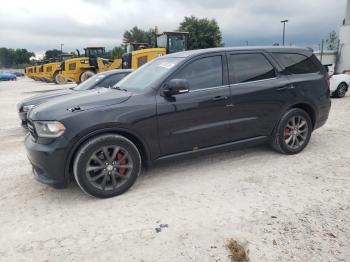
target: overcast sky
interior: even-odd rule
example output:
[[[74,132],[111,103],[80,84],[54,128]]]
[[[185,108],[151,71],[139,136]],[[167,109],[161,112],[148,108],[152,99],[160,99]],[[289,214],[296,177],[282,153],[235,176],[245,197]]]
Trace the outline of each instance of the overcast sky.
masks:
[[[60,0],[56,1],[42,0],[9,0],[1,2],[0,15],[0,47],[25,48],[42,54],[47,49],[60,48],[60,43],[64,44],[64,51],[71,51],[91,45],[105,46],[109,49],[121,44],[123,32],[136,25],[144,30],[158,25],[160,31],[169,31],[177,28],[183,17],[192,15],[217,19],[223,34],[223,40],[226,46],[244,45],[248,40],[250,45],[268,45],[282,41],[282,25],[279,20],[289,19],[286,30],[286,43],[317,48],[322,38],[326,38],[328,32],[333,29],[338,31],[345,14],[346,0],[200,0]]]

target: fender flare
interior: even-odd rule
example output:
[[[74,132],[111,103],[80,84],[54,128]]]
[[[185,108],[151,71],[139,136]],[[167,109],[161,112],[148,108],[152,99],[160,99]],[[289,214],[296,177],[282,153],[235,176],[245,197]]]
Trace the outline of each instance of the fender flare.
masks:
[[[66,181],[69,181],[71,175],[70,170],[73,162],[74,156],[79,149],[83,143],[92,137],[99,135],[111,133],[119,134],[123,135],[127,134],[137,139],[142,145],[136,144],[135,146],[141,151],[140,153],[143,158],[145,162],[149,161],[151,158],[150,150],[148,145],[145,141],[141,136],[130,130],[130,129],[118,126],[110,126],[101,128],[97,127],[82,134],[80,136],[68,150],[68,153],[65,161],[64,174]],[[140,150],[139,146],[143,146]]]

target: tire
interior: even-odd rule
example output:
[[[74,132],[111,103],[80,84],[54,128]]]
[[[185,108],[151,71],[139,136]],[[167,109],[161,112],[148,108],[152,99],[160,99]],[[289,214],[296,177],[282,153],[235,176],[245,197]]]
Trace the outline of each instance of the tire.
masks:
[[[340,83],[335,91],[334,91],[332,96],[335,98],[343,98],[345,96],[348,89],[348,85],[344,82],[343,82],[341,83]]]
[[[140,154],[136,146],[129,140],[123,136],[112,134],[107,134],[92,138],[83,144],[78,151],[74,160],[73,169],[75,179],[78,185],[85,193],[98,198],[107,198],[116,196],[121,194],[128,190],[135,182],[141,171],[142,167]]]
[[[292,108],[283,115],[276,128],[273,135],[271,144],[272,148],[281,153],[291,155],[299,153],[307,146],[311,137],[312,132],[313,128],[311,119],[309,114],[303,110],[298,108]],[[293,118],[296,123],[294,127],[293,123]]]
[[[56,71],[53,75],[53,82],[58,85],[61,85],[67,83],[67,79],[66,79],[61,75],[59,71]]]
[[[92,71],[89,70],[85,71],[81,74],[79,79],[81,84],[83,82],[85,81],[91,77],[95,75],[96,74]]]

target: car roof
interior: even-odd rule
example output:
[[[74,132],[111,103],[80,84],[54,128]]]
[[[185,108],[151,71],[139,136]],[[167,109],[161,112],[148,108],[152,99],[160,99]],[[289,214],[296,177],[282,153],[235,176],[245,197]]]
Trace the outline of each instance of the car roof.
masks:
[[[280,46],[244,46],[240,47],[225,47],[215,48],[201,49],[179,52],[167,55],[167,57],[176,57],[183,58],[204,54],[218,52],[242,51],[265,51],[273,53],[283,52],[288,53],[296,53],[303,54],[309,56],[313,53],[313,50],[308,48],[295,47],[287,46],[286,47]]]

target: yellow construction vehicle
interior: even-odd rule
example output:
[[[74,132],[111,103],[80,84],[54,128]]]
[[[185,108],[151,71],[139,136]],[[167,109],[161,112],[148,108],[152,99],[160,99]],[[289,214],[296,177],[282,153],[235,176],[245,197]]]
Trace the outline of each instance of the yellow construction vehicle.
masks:
[[[164,32],[161,34],[157,34],[156,46],[155,48],[151,48],[142,43],[138,43],[128,44],[127,48],[127,52],[122,57],[122,69],[136,69],[149,61],[154,59],[157,57],[168,54],[187,50],[188,40],[188,32]]]
[[[64,78],[60,75],[61,65],[62,62],[68,59],[70,59],[74,56],[72,54],[64,53],[66,54],[62,54],[56,59],[50,59],[52,60],[46,62],[43,66],[43,75],[44,81],[49,82],[53,82],[57,84],[62,84],[66,82]]]
[[[121,67],[121,59],[117,59],[113,60],[104,58],[106,56],[105,47],[88,47],[83,50],[85,50],[85,55],[81,57],[78,49],[78,57],[66,60],[61,65],[61,74],[64,78],[79,84],[94,75],[101,72],[108,71],[113,69],[117,69]]]
[[[33,79],[34,67],[32,66],[28,67],[27,66],[24,70],[25,72],[25,76],[29,78]]]
[[[34,68],[33,79],[36,81],[42,81],[43,77],[43,67],[41,63],[39,63],[35,65]]]

